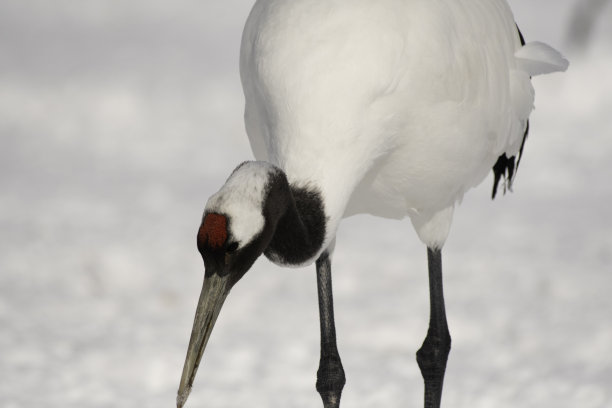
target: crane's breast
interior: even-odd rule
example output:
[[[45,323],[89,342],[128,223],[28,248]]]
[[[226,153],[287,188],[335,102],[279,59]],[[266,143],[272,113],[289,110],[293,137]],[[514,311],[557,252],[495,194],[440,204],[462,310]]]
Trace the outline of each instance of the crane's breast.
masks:
[[[362,142],[368,125],[366,116],[373,105],[393,89],[400,73],[399,65],[403,40],[401,31],[381,27],[383,16],[378,19],[366,15],[369,9],[362,7],[339,7],[332,2],[272,2],[268,1],[255,8],[248,21],[243,38],[241,57],[241,73],[246,100],[246,118],[247,130],[256,155],[275,161],[286,161],[293,152],[300,152],[301,157],[312,151],[313,157],[319,157],[323,150],[339,149],[354,145],[357,131]],[[378,8],[380,14],[389,10]]]

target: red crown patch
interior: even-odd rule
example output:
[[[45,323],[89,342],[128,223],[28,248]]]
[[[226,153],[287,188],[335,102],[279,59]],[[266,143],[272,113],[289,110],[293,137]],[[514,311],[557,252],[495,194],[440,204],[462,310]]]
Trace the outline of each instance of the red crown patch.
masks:
[[[213,249],[219,249],[224,245],[227,238],[227,218],[219,214],[211,213],[206,215],[198,232],[198,246],[203,247],[208,246]]]

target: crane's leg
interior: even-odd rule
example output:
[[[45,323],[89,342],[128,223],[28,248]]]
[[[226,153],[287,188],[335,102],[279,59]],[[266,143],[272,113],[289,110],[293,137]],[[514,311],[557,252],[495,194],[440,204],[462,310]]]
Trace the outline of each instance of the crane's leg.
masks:
[[[343,387],[345,383],[345,376],[340,357],[337,349],[333,305],[331,277],[331,260],[328,252],[324,252],[316,262],[318,291],[320,321],[321,337],[321,353],[319,367],[317,374],[316,388],[320,395],[323,401],[324,408],[338,408]]]
[[[451,340],[447,324],[443,294],[442,275],[441,250],[428,248],[429,287],[430,291],[430,319],[428,333],[422,346],[417,352],[417,359],[425,384],[425,408],[439,408],[440,404],[444,377],[448,355],[451,347]]]

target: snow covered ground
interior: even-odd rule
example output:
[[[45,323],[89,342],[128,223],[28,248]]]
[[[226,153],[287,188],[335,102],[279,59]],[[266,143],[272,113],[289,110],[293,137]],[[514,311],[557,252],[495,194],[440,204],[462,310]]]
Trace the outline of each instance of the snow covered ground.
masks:
[[[242,124],[242,97],[237,68],[239,38],[251,1],[66,1],[4,0],[0,6],[0,403],[7,408],[73,407],[173,407],[203,272],[194,239],[204,204],[238,162],[251,157]],[[574,0],[512,0],[516,16],[526,37],[545,41],[565,51],[573,63],[567,74],[536,78],[537,108],[532,117],[532,131],[513,193],[490,202],[491,179],[468,195],[459,209],[444,255],[447,308],[453,341],[443,399],[445,407],[594,407],[612,407],[612,186],[612,41],[612,7],[607,8],[588,50],[569,50],[565,35]],[[355,216],[341,226],[333,265],[339,345],[348,380],[343,396],[343,407],[420,407],[422,383],[414,355],[426,332],[428,301],[425,251],[408,223]],[[188,407],[320,407],[314,384],[318,358],[318,323],[314,269],[283,270],[262,259],[231,293],[211,339]]]

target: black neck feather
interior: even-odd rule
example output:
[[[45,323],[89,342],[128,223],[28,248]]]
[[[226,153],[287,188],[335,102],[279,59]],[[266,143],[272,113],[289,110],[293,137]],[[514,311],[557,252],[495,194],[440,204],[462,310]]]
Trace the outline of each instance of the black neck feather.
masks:
[[[292,265],[298,265],[313,257],[322,248],[326,230],[326,221],[321,194],[315,188],[290,186],[284,174],[280,172],[271,179],[270,188],[264,206],[264,217],[268,223],[275,227],[272,239],[264,253],[268,258],[277,263]]]

